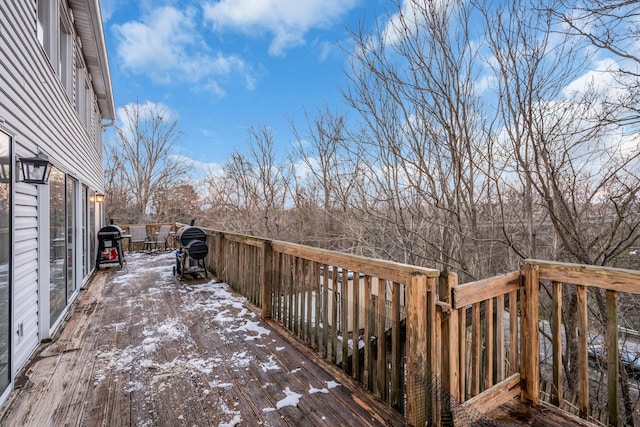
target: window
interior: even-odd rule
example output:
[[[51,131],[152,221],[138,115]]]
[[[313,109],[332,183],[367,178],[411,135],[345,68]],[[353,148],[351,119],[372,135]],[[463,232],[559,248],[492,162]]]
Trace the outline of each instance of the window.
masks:
[[[71,102],[73,103],[74,76],[74,41],[75,37],[73,23],[73,15],[66,5],[68,3],[55,0],[37,0],[37,12],[36,35],[68,95]]]
[[[58,73],[62,83],[70,99],[73,100],[73,45],[72,26],[70,17],[66,11],[61,9],[60,18],[60,32],[58,40],[59,44],[58,57]]]
[[[80,106],[80,116],[85,128],[85,129],[89,130],[91,111],[91,85],[86,76],[82,77],[82,83],[80,92],[79,96]]]
[[[49,48],[50,28],[48,17],[50,16],[49,7],[49,0],[38,0],[37,3],[37,17],[36,34],[38,39],[41,44],[45,49],[47,55],[52,56]]]
[[[76,93],[75,100],[75,109],[83,123],[85,122],[84,119],[83,114],[86,103],[85,99],[86,93],[86,86],[84,78],[83,69],[80,65],[76,69],[77,83]],[[79,61],[76,62],[79,63]]]

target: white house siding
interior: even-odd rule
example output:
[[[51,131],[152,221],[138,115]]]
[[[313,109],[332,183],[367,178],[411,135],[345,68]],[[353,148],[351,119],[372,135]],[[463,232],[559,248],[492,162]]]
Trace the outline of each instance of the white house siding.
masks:
[[[34,185],[19,184],[20,192],[16,191],[16,195],[14,199],[14,239],[13,254],[14,258],[13,281],[14,314],[13,319],[14,343],[14,368],[22,367],[39,342],[38,325],[38,275],[37,204],[36,189]],[[21,324],[22,337],[16,334]]]
[[[16,156],[34,156],[39,148],[46,153],[58,168],[71,174],[80,181],[95,189],[103,189],[102,152],[97,149],[95,141],[84,128],[80,118],[35,35],[36,10],[34,1],[28,2],[0,2],[0,16],[4,23],[0,37],[0,115],[5,121],[5,126],[17,135]],[[96,103],[95,96],[91,104]]]
[[[98,104],[96,95],[91,92],[87,104],[93,111],[94,122],[85,127],[72,99],[74,94],[84,90],[86,76],[78,73],[89,73],[81,60],[83,55],[73,54],[72,75],[73,91],[68,95],[57,73],[57,58],[49,59],[36,36],[37,0],[0,1],[0,128],[13,138],[14,159],[34,156],[40,151],[46,154],[54,166],[78,180],[80,189],[83,184],[99,192],[103,191],[102,117],[113,119],[113,104],[107,72],[108,110],[97,114]],[[48,273],[41,270],[49,268],[49,208],[47,187],[17,182],[19,175],[17,170],[13,182],[13,219],[14,229],[12,294],[13,320],[13,348],[12,373],[17,372],[22,367],[42,339],[47,337],[49,325],[44,323],[42,309],[49,310],[48,301],[38,300],[39,295],[48,299]],[[82,236],[79,217],[76,226],[76,236]],[[93,9],[99,0],[86,0]],[[52,3],[52,11],[57,14],[60,8]],[[57,15],[51,20],[58,26],[60,19]],[[82,277],[77,276],[77,288],[81,287]],[[90,45],[89,41],[82,40],[82,45]],[[67,5],[67,0],[60,0],[60,4]],[[17,335],[19,325],[23,335]],[[77,0],[68,4],[79,4]],[[100,104],[105,105],[103,96]],[[79,36],[73,34],[74,41]]]

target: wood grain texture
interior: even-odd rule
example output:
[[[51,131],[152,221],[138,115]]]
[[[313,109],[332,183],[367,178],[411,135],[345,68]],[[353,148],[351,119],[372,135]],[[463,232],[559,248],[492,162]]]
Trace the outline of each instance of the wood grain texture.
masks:
[[[80,297],[59,337],[42,347],[19,377],[15,390],[0,415],[0,426],[132,426],[155,425],[216,426],[240,417],[242,425],[298,426],[303,425],[362,425],[366,426],[405,425],[402,416],[356,384],[349,376],[322,360],[321,356],[274,324],[259,320],[258,309],[234,296],[221,298],[222,287],[216,290],[203,279],[181,281],[171,274],[173,254],[151,255],[140,254],[128,257],[124,270],[101,270]],[[278,402],[285,398],[287,389],[300,395],[298,404],[277,409]],[[246,327],[256,324],[266,332],[259,334]],[[341,385],[330,389],[327,381],[335,381]]]

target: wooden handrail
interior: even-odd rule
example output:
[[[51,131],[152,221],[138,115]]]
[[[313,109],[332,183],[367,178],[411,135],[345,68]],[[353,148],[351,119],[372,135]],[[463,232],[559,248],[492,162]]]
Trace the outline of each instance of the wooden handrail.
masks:
[[[526,259],[523,264],[537,265],[540,270],[540,279],[560,282],[599,288],[634,294],[640,294],[640,271],[607,267],[537,260],[531,259]]]
[[[452,303],[454,308],[459,308],[500,296],[519,289],[521,286],[521,273],[517,271],[475,282],[458,285],[453,288],[453,299]],[[483,290],[480,292],[477,290]]]
[[[303,258],[323,264],[332,265],[341,265],[352,271],[356,271],[375,276],[392,281],[406,283],[413,274],[421,274],[427,277],[438,277],[440,273],[439,270],[419,267],[395,262],[376,259],[350,254],[343,253],[317,248],[279,241],[273,241],[272,246],[275,251],[285,254]]]

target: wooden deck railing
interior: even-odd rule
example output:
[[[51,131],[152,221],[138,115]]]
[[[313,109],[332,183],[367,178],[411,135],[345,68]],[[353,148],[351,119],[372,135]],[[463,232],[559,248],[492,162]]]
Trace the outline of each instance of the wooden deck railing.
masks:
[[[443,349],[452,357],[443,359],[443,383],[450,394],[450,407],[456,424],[464,425],[519,395],[522,401],[537,405],[542,396],[541,379],[550,378],[549,395],[546,400],[557,407],[572,412],[589,421],[604,425],[621,425],[620,396],[620,350],[622,346],[619,340],[618,297],[620,293],[640,295],[640,272],[629,270],[533,260],[525,260],[520,271],[481,281],[458,285],[454,274],[441,276],[440,294],[443,310]],[[600,355],[607,361],[616,363],[605,363],[607,383],[605,396],[599,396],[604,405],[603,415],[594,413],[601,411],[590,397],[594,388],[590,383],[589,346],[593,346],[603,328],[605,334],[600,339],[604,348]],[[575,330],[577,367],[571,369],[578,374],[575,389],[571,392],[566,388],[569,381],[563,359],[568,341],[567,331]],[[573,307],[563,308],[563,290],[572,297],[576,312],[570,312]],[[542,340],[550,340],[552,356],[541,361],[541,355],[546,356]],[[597,302],[597,290],[601,290],[607,294]],[[577,406],[566,399],[577,398]],[[541,315],[542,306],[549,315]],[[590,289],[595,298],[588,298]]]
[[[529,272],[526,279],[532,282],[532,288],[537,288],[539,283],[543,281],[550,283],[551,301],[551,318],[547,321],[541,321],[541,331],[549,327],[552,345],[551,378],[551,402],[561,408],[565,402],[567,375],[563,368],[563,357],[565,345],[569,341],[565,334],[568,311],[572,311],[573,307],[563,307],[563,294],[576,295],[570,300],[575,302],[576,311],[575,315],[577,335],[577,386],[573,393],[577,398],[577,412],[580,417],[606,425],[621,425],[626,423],[621,419],[620,402],[620,380],[625,381],[627,375],[621,375],[625,360],[620,358],[620,351],[625,349],[619,338],[620,320],[618,312],[620,295],[640,295],[640,271],[532,260],[526,260],[523,268]],[[603,352],[597,354],[606,360],[605,366],[607,379],[604,417],[595,417],[591,397],[593,389],[590,385],[589,348],[601,345]],[[534,403],[540,399],[539,381],[540,369],[530,373],[539,377],[532,377],[527,387],[526,397]],[[539,348],[538,338],[543,334],[536,334],[531,343],[532,348]],[[531,307],[532,317],[537,315],[538,306]],[[635,358],[639,357],[635,345],[631,351]],[[627,313],[633,316],[638,313]]]
[[[210,254],[208,263],[219,278],[261,308],[263,317],[274,319],[315,350],[326,360],[336,365],[389,404],[406,414],[412,425],[436,415],[437,400],[427,402],[427,396],[436,396],[433,379],[439,377],[440,356],[427,349],[439,347],[436,340],[436,281],[439,271],[350,255],[288,243],[254,238],[229,233],[213,232],[209,238]]]
[[[520,272],[515,272],[482,281],[458,285],[456,274],[444,273],[440,279],[440,305],[442,314],[443,352],[448,355],[443,361],[443,383],[448,393],[449,400],[447,405],[458,424],[463,425],[473,423],[477,418],[517,396],[520,392],[521,373],[519,359],[522,344],[519,338],[519,317],[518,313],[522,312],[522,289]]]
[[[224,281],[262,310],[262,318],[275,320],[328,361],[340,367],[362,385],[405,414],[408,425],[440,425],[446,421],[460,426],[472,423],[500,405],[519,396],[522,401],[536,405],[546,392],[540,388],[541,379],[550,378],[549,402],[562,409],[568,409],[566,366],[563,356],[567,341],[563,326],[568,327],[562,294],[575,296],[577,356],[577,414],[594,422],[590,401],[588,346],[593,340],[593,325],[588,312],[592,304],[588,296],[595,289],[605,293],[603,313],[606,325],[603,343],[609,360],[618,360],[619,351],[618,294],[640,294],[640,272],[635,271],[532,260],[526,260],[519,271],[472,283],[458,284],[456,274],[318,249],[294,244],[217,231],[207,230],[209,251],[206,263],[219,280]],[[619,363],[608,363],[606,367],[608,380],[606,424],[620,424]],[[542,345],[545,340],[551,341],[552,355],[547,358]],[[541,306],[548,308],[548,314],[541,314]]]

